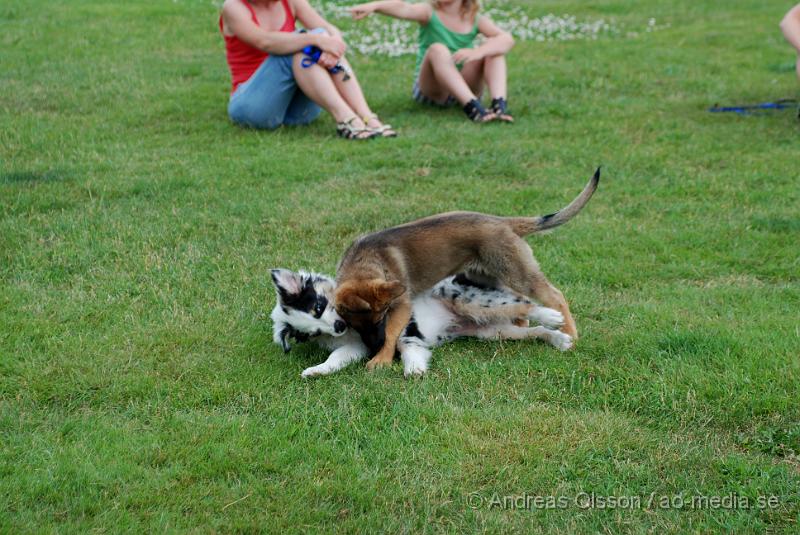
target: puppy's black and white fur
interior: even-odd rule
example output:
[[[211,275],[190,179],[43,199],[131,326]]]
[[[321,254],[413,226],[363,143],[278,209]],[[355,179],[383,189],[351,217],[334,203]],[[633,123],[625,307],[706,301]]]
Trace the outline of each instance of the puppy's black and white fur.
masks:
[[[570,336],[557,330],[563,323],[563,315],[556,310],[540,306],[506,289],[486,287],[459,274],[445,279],[428,291],[416,297],[412,304],[412,318],[398,342],[398,348],[406,376],[421,375],[427,371],[432,348],[459,337],[471,336],[486,339],[541,339],[561,350],[568,350],[573,343]],[[290,349],[290,337],[299,342],[311,340],[324,348],[332,351],[325,362],[304,370],[301,375],[307,377],[332,374],[369,355],[369,351],[356,331],[347,327],[335,310],[333,299],[335,288],[335,280],[324,275],[283,269],[275,269],[270,273],[277,292],[277,302],[271,314],[273,322],[273,338],[287,353]],[[517,325],[527,324],[529,320],[538,325],[533,327]]]

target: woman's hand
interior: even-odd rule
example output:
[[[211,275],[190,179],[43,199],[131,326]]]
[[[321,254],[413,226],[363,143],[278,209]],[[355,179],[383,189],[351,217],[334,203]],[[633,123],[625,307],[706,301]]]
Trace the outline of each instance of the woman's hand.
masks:
[[[335,57],[327,52],[323,52],[320,57],[317,63],[321,66],[327,70],[334,68],[338,64],[339,60]]]
[[[337,59],[337,60],[343,56],[346,50],[346,45],[342,39],[334,36],[322,35],[317,35],[317,46],[324,52],[329,54]]]
[[[376,8],[373,1],[368,3],[362,4],[350,7],[350,11],[351,15],[354,20],[360,20],[368,16],[374,12]]]
[[[482,53],[476,49],[465,48],[456,51],[452,56],[453,60],[456,64],[464,64],[468,63],[472,61],[477,61],[483,58]]]

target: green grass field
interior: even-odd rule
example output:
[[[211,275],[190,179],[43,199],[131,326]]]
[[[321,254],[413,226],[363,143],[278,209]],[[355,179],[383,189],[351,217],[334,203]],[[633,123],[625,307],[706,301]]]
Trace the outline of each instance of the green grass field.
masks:
[[[510,102],[518,124],[476,126],[455,110],[430,110],[411,102],[412,57],[352,56],[374,108],[402,132],[398,139],[355,144],[335,138],[332,118],[324,116],[309,128],[259,132],[234,128],[225,116],[229,85],[214,1],[148,1],[50,0],[0,3],[0,533],[321,532],[729,533],[798,532],[800,516],[800,210],[798,144],[800,124],[791,111],[746,117],[706,112],[709,105],[764,102],[799,95],[793,53],[777,30],[787,2],[744,0],[721,3],[685,1],[508,2],[532,16],[573,14],[580,20],[612,19],[617,29],[594,40],[519,42],[510,57]],[[564,354],[542,344],[463,340],[435,350],[431,372],[420,380],[404,380],[400,365],[371,375],[359,364],[328,378],[305,382],[298,373],[326,357],[320,349],[298,346],[287,356],[272,344],[268,313],[275,301],[267,269],[280,266],[333,273],[339,255],[356,235],[440,211],[460,209],[509,214],[547,214],[574,198],[599,164],[604,173],[598,192],[583,213],[567,226],[530,240],[542,268],[569,300],[582,336],[575,350]],[[567,500],[555,508],[540,508],[534,501],[552,496]],[[709,500],[728,496],[728,508]]]

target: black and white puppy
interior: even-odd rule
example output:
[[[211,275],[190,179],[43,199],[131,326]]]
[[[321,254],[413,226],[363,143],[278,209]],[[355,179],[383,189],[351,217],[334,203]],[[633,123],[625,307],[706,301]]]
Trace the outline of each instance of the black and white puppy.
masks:
[[[398,348],[406,376],[421,375],[427,371],[432,348],[455,338],[470,336],[485,339],[541,339],[561,350],[568,350],[573,343],[570,336],[557,330],[563,323],[563,315],[556,310],[540,306],[505,289],[487,287],[459,275],[445,279],[428,291],[416,297],[412,304],[412,318],[398,342]],[[327,361],[302,371],[302,377],[332,374],[369,355],[369,350],[355,330],[348,328],[336,312],[333,301],[335,282],[331,277],[302,271],[296,272],[284,269],[274,269],[270,272],[277,292],[277,302],[271,314],[273,325],[273,340],[287,352],[291,349],[290,338],[302,343],[310,340],[331,351]],[[526,326],[530,320],[538,326]]]

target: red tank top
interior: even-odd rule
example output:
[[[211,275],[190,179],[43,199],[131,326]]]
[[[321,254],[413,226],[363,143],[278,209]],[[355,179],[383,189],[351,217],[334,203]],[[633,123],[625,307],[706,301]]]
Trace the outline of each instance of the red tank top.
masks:
[[[242,83],[248,80],[268,56],[266,52],[251,46],[235,36],[224,35],[222,14],[220,15],[219,26],[224,38],[226,49],[226,59],[232,75],[232,92]],[[295,32],[295,19],[287,0],[281,0],[286,14],[284,23],[279,32]],[[254,8],[245,0],[241,0],[250,11],[253,22],[260,27]]]

